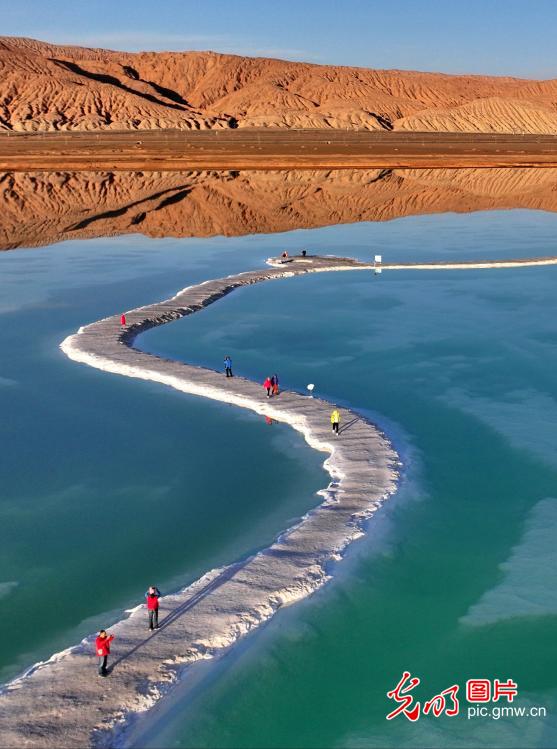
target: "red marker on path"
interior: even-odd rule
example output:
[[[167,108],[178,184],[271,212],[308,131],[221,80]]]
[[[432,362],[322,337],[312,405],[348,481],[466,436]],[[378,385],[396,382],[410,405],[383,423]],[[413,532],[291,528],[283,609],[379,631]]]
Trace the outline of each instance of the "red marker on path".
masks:
[[[126,318],[125,314],[122,314],[121,317],[121,325],[124,326],[126,325]]]

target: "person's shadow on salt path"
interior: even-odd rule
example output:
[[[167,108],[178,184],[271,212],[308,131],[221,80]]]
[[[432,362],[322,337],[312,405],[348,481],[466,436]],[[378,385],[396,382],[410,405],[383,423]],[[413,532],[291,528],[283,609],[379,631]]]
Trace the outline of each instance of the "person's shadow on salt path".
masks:
[[[131,657],[134,654],[144,645],[165,629],[170,626],[183,615],[195,607],[198,603],[225,583],[232,579],[251,559],[248,559],[243,561],[229,566],[212,581],[186,601],[171,611],[161,622],[158,628],[150,635],[136,645],[125,654],[114,660],[109,670],[109,674],[120,664]]]
[[[340,434],[347,430],[356,423],[360,421],[360,418],[356,417],[350,421],[343,425],[339,427],[339,434]]]

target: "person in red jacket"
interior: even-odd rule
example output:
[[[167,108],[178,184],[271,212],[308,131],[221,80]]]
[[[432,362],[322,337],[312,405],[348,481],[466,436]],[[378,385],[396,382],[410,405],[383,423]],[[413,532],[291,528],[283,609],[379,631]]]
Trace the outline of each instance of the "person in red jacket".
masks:
[[[271,379],[272,378],[268,377],[264,380],[263,386],[267,391],[267,397],[271,397],[272,384]]]
[[[161,594],[156,586],[150,586],[145,596],[149,617],[149,625],[148,629],[151,631],[159,628],[158,622],[159,600]]]
[[[121,316],[121,326],[125,326],[126,324],[126,315],[123,313]]]
[[[114,638],[114,635],[108,635],[105,630],[100,630],[96,640],[96,651],[98,658],[99,667],[98,670],[99,676],[107,677],[108,673],[107,664],[110,651],[110,644]]]

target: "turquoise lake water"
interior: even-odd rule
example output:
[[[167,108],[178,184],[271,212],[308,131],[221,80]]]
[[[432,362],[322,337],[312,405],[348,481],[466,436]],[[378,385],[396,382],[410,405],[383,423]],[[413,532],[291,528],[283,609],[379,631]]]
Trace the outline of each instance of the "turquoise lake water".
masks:
[[[388,432],[403,457],[405,472],[400,491],[371,522],[367,534],[335,569],[333,581],[313,597],[278,614],[271,623],[207,672],[197,692],[160,713],[137,744],[155,747],[476,747],[551,747],[557,745],[557,690],[555,628],[557,612],[557,267],[506,270],[320,274],[241,289],[201,313],[143,335],[137,343],[146,350],[218,368],[225,353],[232,355],[236,372],[260,380],[277,370],[283,386],[301,389],[313,381],[319,394],[365,412]],[[414,218],[269,236],[208,240],[148,240],[138,237],[77,242],[0,256],[0,310],[2,321],[0,510],[4,539],[0,552],[1,592],[9,613],[0,647],[3,679],[120,616],[123,607],[134,605],[152,581],[169,590],[191,581],[205,570],[240,557],[263,545],[318,500],[314,493],[327,482],[319,457],[291,430],[230,408],[74,364],[57,351],[59,342],[82,323],[167,296],[196,281],[260,266],[267,256],[296,247],[367,258],[380,251],[386,260],[497,258],[556,254],[557,215],[519,211]],[[519,684],[515,705],[546,707],[548,717],[467,718],[464,685],[468,678],[513,679]],[[415,695],[421,701],[454,684],[460,684],[461,716],[384,720],[394,705],[386,696],[406,669],[423,680]]]

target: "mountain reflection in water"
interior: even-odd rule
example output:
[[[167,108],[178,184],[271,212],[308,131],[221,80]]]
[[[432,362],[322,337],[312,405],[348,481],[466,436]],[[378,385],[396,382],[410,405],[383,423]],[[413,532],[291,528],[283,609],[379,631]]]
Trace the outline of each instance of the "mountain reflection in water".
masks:
[[[184,237],[237,236],[259,233],[271,233],[366,221],[384,221],[412,215],[519,208],[557,211],[557,169],[548,168],[483,169],[278,171],[122,172],[0,173],[0,246],[2,250],[51,244],[65,240],[139,233],[151,237]]]

